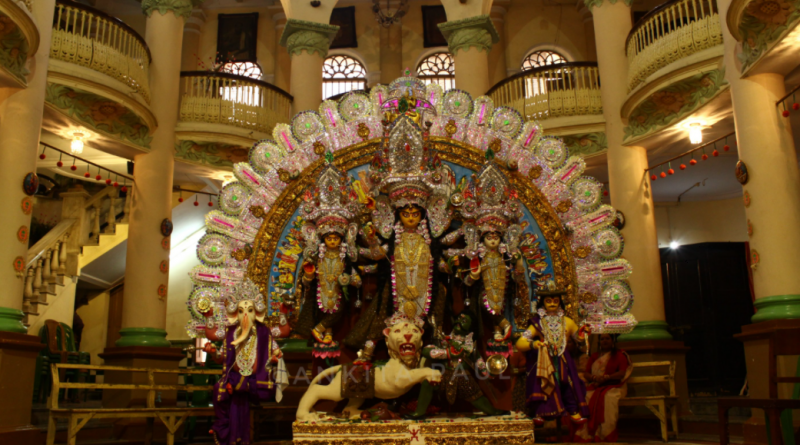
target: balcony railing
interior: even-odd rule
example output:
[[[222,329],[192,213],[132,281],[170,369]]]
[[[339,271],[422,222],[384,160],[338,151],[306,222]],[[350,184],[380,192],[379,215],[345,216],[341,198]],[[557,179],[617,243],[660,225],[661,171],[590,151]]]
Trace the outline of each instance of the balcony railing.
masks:
[[[182,84],[182,94],[180,110],[180,119],[185,122],[219,123],[270,133],[277,123],[288,123],[291,119],[292,96],[277,87],[262,81],[232,74],[201,71],[181,72]]]
[[[558,117],[602,114],[602,103],[600,93],[600,84],[597,62],[574,62],[550,65],[523,72],[502,81],[491,88],[487,94],[493,99],[495,106],[511,106],[522,114],[526,120],[541,120]]]
[[[56,5],[51,51],[52,58],[84,66],[105,74],[124,83],[131,88],[149,103],[149,78],[150,52],[143,38],[131,28],[120,20],[105,13],[85,5],[68,1],[59,0]]]
[[[629,34],[626,44],[629,67],[628,81],[629,91],[634,89],[651,74],[677,60],[708,48],[722,44],[722,31],[717,6],[715,0],[672,0],[655,8],[637,22]]]

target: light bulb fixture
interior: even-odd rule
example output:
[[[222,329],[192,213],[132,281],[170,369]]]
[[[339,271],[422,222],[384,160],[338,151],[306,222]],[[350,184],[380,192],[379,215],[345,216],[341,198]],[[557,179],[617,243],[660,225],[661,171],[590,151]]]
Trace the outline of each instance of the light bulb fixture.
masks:
[[[700,121],[689,121],[691,122],[686,122],[681,126],[688,131],[689,137],[690,142],[695,145],[703,143],[703,130],[711,127],[706,126],[704,122]]]
[[[680,246],[680,244],[676,241],[671,241],[669,245],[670,249],[675,250],[679,248]]]
[[[73,134],[73,139],[70,146],[72,154],[78,155],[82,153],[84,148],[84,144],[83,140],[85,137],[85,133],[77,132]]]

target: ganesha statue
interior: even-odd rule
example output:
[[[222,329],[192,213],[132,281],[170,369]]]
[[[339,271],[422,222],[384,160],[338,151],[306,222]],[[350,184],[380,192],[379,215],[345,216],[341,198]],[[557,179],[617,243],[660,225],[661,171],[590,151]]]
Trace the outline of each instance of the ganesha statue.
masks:
[[[419,368],[420,356],[422,350],[423,320],[418,317],[411,318],[400,311],[386,321],[386,327],[383,332],[390,357],[389,361],[383,366],[370,366],[369,361],[373,344],[369,343],[361,353],[360,360],[355,363],[328,368],[315,377],[300,401],[296,415],[298,421],[319,421],[319,416],[312,411],[315,404],[321,400],[339,401],[349,399],[344,411],[351,419],[359,419],[361,415],[360,405],[367,399],[376,398],[387,400],[402,396],[414,386],[422,382],[428,382],[435,385],[441,381],[441,372],[430,368]],[[328,385],[323,385],[319,382],[334,376]]]
[[[281,370],[285,371],[280,348],[272,338],[269,327],[264,324],[266,307],[262,296],[255,285],[248,279],[237,286],[233,298],[226,304],[227,320],[227,327],[222,338],[215,328],[207,327],[205,333],[208,340],[225,342],[221,352],[210,341],[203,349],[218,363],[223,364],[222,378],[216,383],[212,394],[216,419],[210,431],[218,444],[242,444],[242,438],[250,438],[250,404],[273,398],[282,388],[276,384],[277,373]]]

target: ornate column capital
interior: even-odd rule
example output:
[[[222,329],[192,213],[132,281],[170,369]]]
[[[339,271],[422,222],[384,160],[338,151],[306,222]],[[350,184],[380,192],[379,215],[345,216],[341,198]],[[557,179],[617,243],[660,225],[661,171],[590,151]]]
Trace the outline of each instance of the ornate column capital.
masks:
[[[339,26],[315,22],[293,19],[289,18],[287,21],[280,40],[280,45],[286,47],[290,55],[295,54],[301,54],[304,49],[309,54],[317,53],[322,58],[326,57],[330,46],[336,35],[339,29]]]
[[[174,13],[176,17],[183,17],[185,21],[190,18],[193,9],[200,6],[200,4],[205,0],[142,0],[142,11],[149,17],[152,15],[153,11],[158,11],[161,15],[165,15],[170,11]]]
[[[489,52],[493,44],[499,42],[499,35],[489,15],[481,15],[460,20],[444,22],[438,25],[440,29],[447,41],[450,53],[455,56],[459,50],[467,50],[471,47],[475,47],[483,51]]]
[[[592,8],[601,6],[604,0],[584,0],[584,2],[587,7],[591,12]],[[629,8],[632,4],[634,0],[622,0]],[[611,4],[615,4],[616,2],[620,0],[606,0]]]

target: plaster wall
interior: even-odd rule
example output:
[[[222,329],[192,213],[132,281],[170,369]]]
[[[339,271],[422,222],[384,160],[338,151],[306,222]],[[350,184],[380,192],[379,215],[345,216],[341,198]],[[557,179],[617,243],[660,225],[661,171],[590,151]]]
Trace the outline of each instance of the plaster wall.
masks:
[[[188,275],[191,269],[201,264],[196,255],[196,247],[198,241],[206,231],[202,230],[183,241],[172,249],[170,257],[169,281],[167,303],[167,319],[166,323],[167,339],[171,341],[176,340],[187,340],[188,338],[185,327],[191,317],[185,304],[192,290],[192,282]]]
[[[710,242],[749,242],[744,206],[740,197],[726,200],[711,201],[681,202],[676,205],[671,203],[656,203],[655,214],[659,247],[667,247],[673,240],[683,245]]]
[[[105,292],[90,299],[88,304],[80,307],[77,312],[84,324],[84,328],[81,341],[80,350],[91,354],[91,365],[103,365],[103,360],[97,355],[103,352],[107,342],[108,314],[109,310],[110,296],[108,292]]]
[[[585,61],[590,59],[582,16],[578,9],[573,5],[546,4],[543,0],[513,0],[505,15],[505,31],[507,40],[506,55],[508,72],[518,72],[525,56],[533,49],[550,49],[558,51],[563,54],[571,61]]]
[[[198,70],[207,70],[213,63],[216,56],[217,44],[218,18],[219,14],[237,14],[259,12],[258,22],[256,54],[258,63],[261,67],[264,75],[263,80],[271,82],[275,71],[276,34],[275,29],[276,24],[272,19],[273,12],[265,8],[233,8],[231,9],[215,9],[205,10],[206,20],[202,28],[199,46],[198,58],[205,64],[205,68],[199,67]]]

